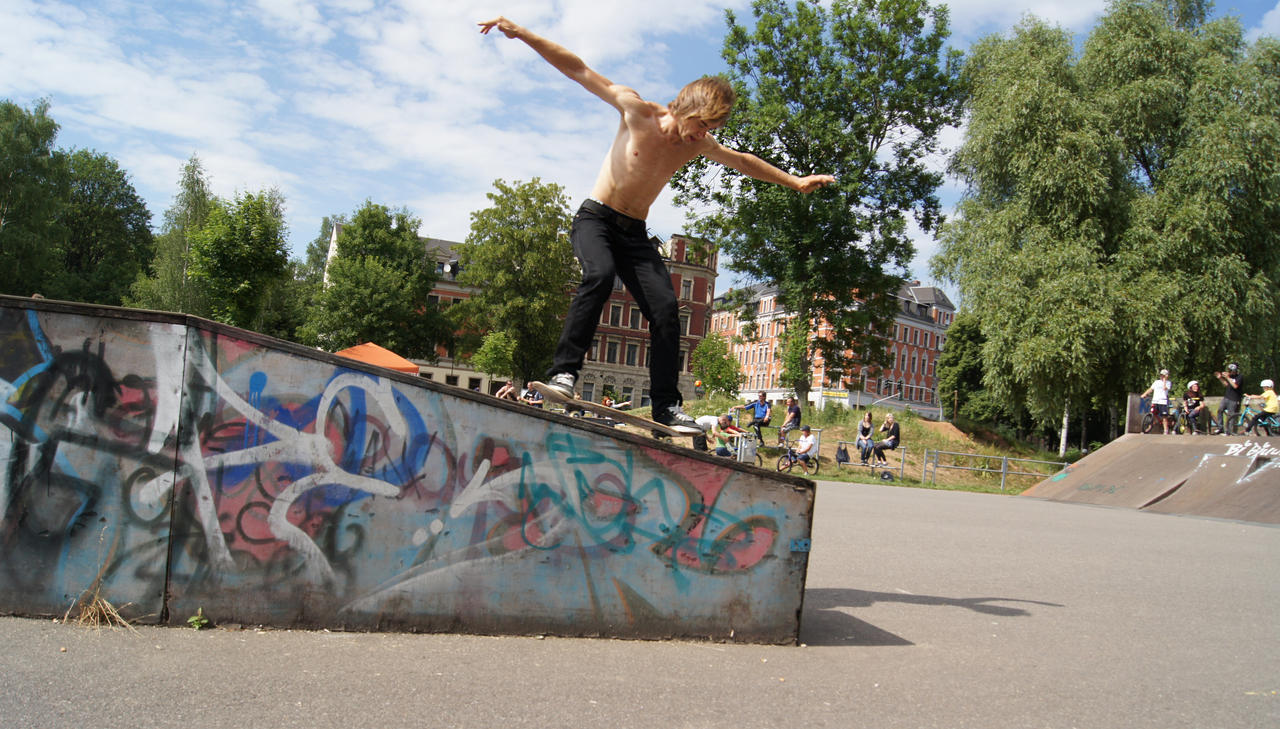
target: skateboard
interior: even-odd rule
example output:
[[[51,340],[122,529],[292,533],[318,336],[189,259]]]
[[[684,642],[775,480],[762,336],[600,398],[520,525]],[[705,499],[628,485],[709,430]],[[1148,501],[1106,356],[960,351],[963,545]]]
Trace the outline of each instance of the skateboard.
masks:
[[[543,383],[534,381],[529,383],[529,387],[542,394],[546,401],[558,403],[569,409],[581,409],[605,418],[628,424],[640,428],[649,429],[655,436],[680,437],[693,437],[704,434],[700,432],[684,432],[628,412],[601,404],[568,397]]]

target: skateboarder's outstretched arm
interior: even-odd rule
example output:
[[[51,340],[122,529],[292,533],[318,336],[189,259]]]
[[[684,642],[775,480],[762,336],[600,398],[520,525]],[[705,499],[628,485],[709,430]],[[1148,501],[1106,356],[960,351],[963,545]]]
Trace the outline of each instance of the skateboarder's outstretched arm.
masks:
[[[620,111],[624,111],[623,104],[629,100],[642,101],[635,90],[614,83],[585,64],[581,58],[561,45],[540,36],[500,16],[493,20],[477,23],[481,28],[480,32],[487,35],[495,27],[509,38],[522,40],[556,69]]]

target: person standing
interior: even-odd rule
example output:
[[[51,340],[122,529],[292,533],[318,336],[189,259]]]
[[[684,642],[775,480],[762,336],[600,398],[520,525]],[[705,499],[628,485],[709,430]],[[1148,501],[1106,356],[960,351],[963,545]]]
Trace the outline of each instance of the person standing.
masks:
[[[1162,369],[1157,380],[1140,395],[1141,398],[1151,397],[1151,409],[1153,418],[1159,418],[1165,435],[1169,434],[1169,421],[1168,412],[1169,396],[1172,386],[1167,369]]]
[[[1243,380],[1237,364],[1229,363],[1225,372],[1214,372],[1215,377],[1224,385],[1225,390],[1220,405],[1217,424],[1218,432],[1228,435],[1235,435],[1235,427],[1243,396]]]
[[[721,146],[709,133],[724,125],[737,99],[730,83],[719,77],[704,77],[687,84],[667,107],[642,99],[634,89],[611,82],[567,49],[502,17],[479,23],[481,33],[487,35],[495,28],[508,38],[522,41],[552,66],[619,112],[619,126],[596,178],[590,198],[583,202],[572,223],[570,239],[584,275],[569,308],[548,376],[548,386],[573,398],[577,377],[616,278],[621,280],[650,324],[651,346],[650,378],[653,420],[686,433],[699,433],[695,419],[682,411],[682,396],[678,389],[680,328],[678,303],[667,267],[649,237],[645,221],[651,205],[680,167],[700,156],[760,180],[808,194],[836,180],[831,175],[794,176],[757,157]]]

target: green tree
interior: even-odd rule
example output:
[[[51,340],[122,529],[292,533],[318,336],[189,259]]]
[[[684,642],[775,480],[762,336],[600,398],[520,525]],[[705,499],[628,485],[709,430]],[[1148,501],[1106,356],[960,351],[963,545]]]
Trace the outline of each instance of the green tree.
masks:
[[[428,259],[425,244],[416,234],[421,222],[406,211],[391,211],[388,207],[368,201],[339,232],[337,255],[328,266],[328,283],[318,295],[299,334],[303,342],[335,351],[371,340],[408,358],[435,360],[437,345],[449,341],[452,332],[449,323],[429,297],[436,280],[434,261]]]
[[[478,370],[495,377],[512,377],[515,371],[514,366],[517,342],[508,332],[501,330],[494,330],[484,336],[482,344],[471,357],[471,364]]]
[[[236,326],[250,328],[257,323],[265,295],[287,275],[288,256],[282,196],[275,188],[258,193],[241,193],[232,201],[217,201],[213,206],[204,225],[190,236],[189,275],[201,283],[207,296],[213,319]]]
[[[736,357],[731,354],[728,343],[719,333],[710,333],[699,342],[690,356],[693,375],[702,382],[708,398],[718,393],[735,397],[745,382],[746,378]]]
[[[487,194],[492,206],[472,213],[471,231],[464,242],[456,247],[460,265],[459,283],[473,288],[476,293],[453,308],[459,329],[474,336],[501,331],[516,343],[512,355],[512,374],[524,381],[537,379],[551,363],[571,289],[579,273],[568,236],[571,219],[563,187],[535,179],[525,182],[494,181],[495,191]]]
[[[193,154],[183,168],[178,191],[171,206],[165,212],[161,234],[156,239],[155,253],[148,273],[140,275],[131,288],[131,293],[126,305],[206,316],[210,314],[209,302],[200,281],[190,276],[190,238],[202,228],[215,204],[209,181],[197,155]]]
[[[806,402],[813,378],[812,364],[809,354],[809,344],[811,327],[798,325],[796,319],[789,321],[780,338],[779,346],[775,356],[781,363],[780,383],[786,388],[796,392],[801,402]]]
[[[854,366],[884,361],[886,340],[870,333],[889,329],[897,306],[894,297],[914,253],[907,227],[911,217],[923,231],[932,231],[940,221],[940,205],[935,195],[942,176],[928,168],[925,158],[937,152],[938,132],[960,119],[959,52],[943,50],[949,33],[947,11],[918,0],[834,0],[829,5],[806,1],[758,0],[753,3],[754,27],[740,25],[730,11],[723,53],[740,100],[734,113],[717,135],[729,146],[755,154],[797,174],[832,173],[838,183],[809,196],[729,173],[698,159],[672,181],[680,204],[715,210],[693,226],[729,254],[728,267],[753,279],[777,284],[781,302],[799,321],[826,320],[836,335],[810,342],[835,380]]]
[[[40,100],[30,112],[6,99],[0,102],[0,293],[25,296],[39,291],[57,270],[56,258],[49,255],[50,248],[65,235],[61,224],[63,211],[69,195],[64,158],[53,147],[59,127],[48,113],[49,105],[46,100]]]
[[[1235,20],[1203,23],[1204,3],[1121,0],[1112,4],[1076,58],[1072,36],[1033,19],[1022,22],[1009,37],[990,37],[974,47],[965,73],[971,92],[966,139],[952,165],[969,186],[957,219],[944,228],[934,272],[956,283],[967,308],[981,322],[986,387],[1001,401],[1025,405],[1041,423],[1062,417],[1064,446],[1068,413],[1114,403],[1163,366],[1202,380],[1230,354],[1273,351],[1280,214],[1280,126],[1274,111],[1280,99],[1280,45],[1266,37],[1247,49]]]
[[[111,157],[85,150],[76,150],[65,155],[69,186],[69,197],[61,216],[65,236],[57,248],[57,269],[41,293],[54,298],[120,306],[128,295],[130,284],[145,270],[153,255],[154,240],[150,225],[151,215],[131,184],[127,175]]]
[[[959,415],[976,421],[992,423],[1003,422],[1009,420],[1011,408],[986,388],[983,381],[985,372],[983,352],[985,342],[979,321],[973,313],[965,311],[957,314],[947,330],[946,346],[936,363],[937,391],[943,408],[949,412],[952,405],[959,405]]]

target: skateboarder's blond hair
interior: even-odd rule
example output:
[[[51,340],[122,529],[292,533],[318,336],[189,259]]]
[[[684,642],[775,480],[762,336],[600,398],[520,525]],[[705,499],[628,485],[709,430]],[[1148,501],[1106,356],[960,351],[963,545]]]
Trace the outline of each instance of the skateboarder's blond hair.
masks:
[[[737,94],[729,83],[721,77],[705,76],[688,84],[680,90],[675,99],[667,107],[673,115],[688,118],[697,118],[714,125],[724,121],[728,118],[736,101]]]

